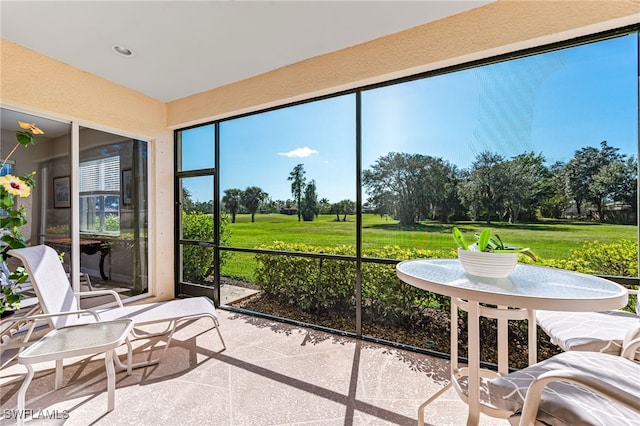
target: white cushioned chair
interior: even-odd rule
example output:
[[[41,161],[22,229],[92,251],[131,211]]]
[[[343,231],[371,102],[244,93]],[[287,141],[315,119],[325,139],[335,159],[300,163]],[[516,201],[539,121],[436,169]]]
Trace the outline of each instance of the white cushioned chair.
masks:
[[[636,313],[618,310],[595,312],[571,312],[549,311],[536,311],[536,317],[537,323],[540,327],[550,338],[551,342],[557,345],[566,351],[588,351],[599,352],[616,355],[620,355],[624,339],[628,331],[640,324],[640,304],[636,303]],[[630,289],[628,293],[637,295],[637,290]],[[636,359],[640,361],[640,351],[636,355]]]
[[[501,409],[513,412],[509,420],[513,425],[548,425],[557,426],[580,425],[612,425],[621,426],[640,425],[640,364],[633,359],[633,355],[640,347],[640,338],[625,341],[622,357],[599,352],[577,351],[564,352],[521,370],[488,381],[489,396],[492,404]],[[636,330],[630,330],[628,336],[640,332],[640,327]]]

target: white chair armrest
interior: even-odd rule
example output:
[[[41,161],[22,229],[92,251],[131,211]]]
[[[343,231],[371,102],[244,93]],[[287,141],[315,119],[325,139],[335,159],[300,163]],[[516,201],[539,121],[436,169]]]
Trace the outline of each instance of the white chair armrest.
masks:
[[[621,355],[623,357],[633,361],[636,357],[636,353],[640,348],[640,324],[636,326],[629,329],[625,335],[622,346]]]
[[[630,341],[624,345],[622,351],[621,356],[628,359],[632,361],[634,361],[635,357],[634,354],[638,351],[640,351],[640,337],[637,337],[637,338]]]
[[[81,297],[92,297],[102,295],[112,295],[114,298],[119,307],[123,307],[123,304],[121,299],[118,293],[113,290],[94,290],[90,292],[75,292],[74,295]]]
[[[22,344],[24,344],[28,342],[35,328],[36,323],[40,321],[48,319],[53,317],[75,315],[89,315],[93,316],[96,322],[100,322],[100,318],[98,313],[94,311],[90,310],[79,310],[75,311],[71,311],[58,313],[42,314],[27,316],[22,317],[14,319],[10,318],[1,323],[8,323],[22,321],[32,322],[31,323],[23,341]]]
[[[521,415],[519,425],[522,426],[534,426],[536,423],[536,417],[544,388],[548,383],[559,381],[574,383],[604,396],[609,399],[621,404],[636,412],[640,413],[640,401],[635,397],[629,394],[624,390],[611,383],[603,381],[592,375],[581,374],[570,370],[553,370],[542,374],[535,379],[528,388]]]
[[[32,321],[37,322],[41,320],[59,316],[78,315],[92,315],[97,322],[101,321],[99,315],[97,312],[90,310],[78,310],[76,311],[71,311],[58,313],[42,314],[38,314],[29,316],[25,316],[14,318],[13,317],[0,321],[0,324],[9,324],[14,322],[25,321]]]

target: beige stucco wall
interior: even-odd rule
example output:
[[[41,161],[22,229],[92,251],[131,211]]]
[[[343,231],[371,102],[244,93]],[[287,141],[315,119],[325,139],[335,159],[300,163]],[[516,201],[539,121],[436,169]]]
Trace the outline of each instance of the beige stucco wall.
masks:
[[[503,0],[473,10],[347,49],[314,58],[226,86],[166,104],[0,39],[0,102],[3,106],[17,108],[47,117],[79,122],[84,126],[152,141],[151,171],[152,178],[152,259],[155,294],[162,299],[173,297],[173,150],[171,129],[328,93],[502,53],[640,22],[640,0],[558,1],[535,1]]]
[[[229,116],[262,108],[369,84],[485,57],[613,28],[640,21],[640,0],[610,0],[588,1],[567,0],[557,1],[548,0],[540,1],[502,0],[476,9],[346,49],[307,60],[255,77],[168,103],[168,125],[174,128]]]

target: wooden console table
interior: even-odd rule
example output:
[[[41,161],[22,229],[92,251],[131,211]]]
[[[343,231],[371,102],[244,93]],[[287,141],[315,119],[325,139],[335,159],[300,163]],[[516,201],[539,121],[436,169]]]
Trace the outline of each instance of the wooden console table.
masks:
[[[101,278],[108,281],[109,277],[105,274],[104,267],[105,257],[110,253],[110,245],[107,241],[88,239],[80,239],[80,252],[85,254],[92,255],[100,252],[100,258],[99,267]],[[45,244],[50,246],[58,251],[69,251],[71,248],[71,238],[57,238],[45,241]]]

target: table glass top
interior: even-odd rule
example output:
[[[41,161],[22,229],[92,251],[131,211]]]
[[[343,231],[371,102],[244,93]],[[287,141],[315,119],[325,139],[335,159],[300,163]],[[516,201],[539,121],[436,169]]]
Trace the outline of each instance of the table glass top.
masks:
[[[625,288],[611,281],[594,276],[558,269],[522,264],[518,264],[513,272],[506,278],[485,278],[467,274],[457,259],[420,259],[402,262],[397,265],[398,276],[404,281],[415,286],[439,293],[456,297],[475,296],[475,300],[480,300],[487,303],[491,303],[490,296],[502,296],[514,298],[529,298],[555,300],[618,300],[614,304],[626,303],[627,292]],[[601,309],[610,309],[608,306]]]
[[[113,321],[85,324],[73,326],[52,330],[35,343],[27,348],[19,355],[19,359],[25,359],[46,356],[50,354],[57,354],[82,350],[88,353],[94,348],[98,348],[108,345],[114,345],[125,338],[131,330],[132,320],[126,319]]]

